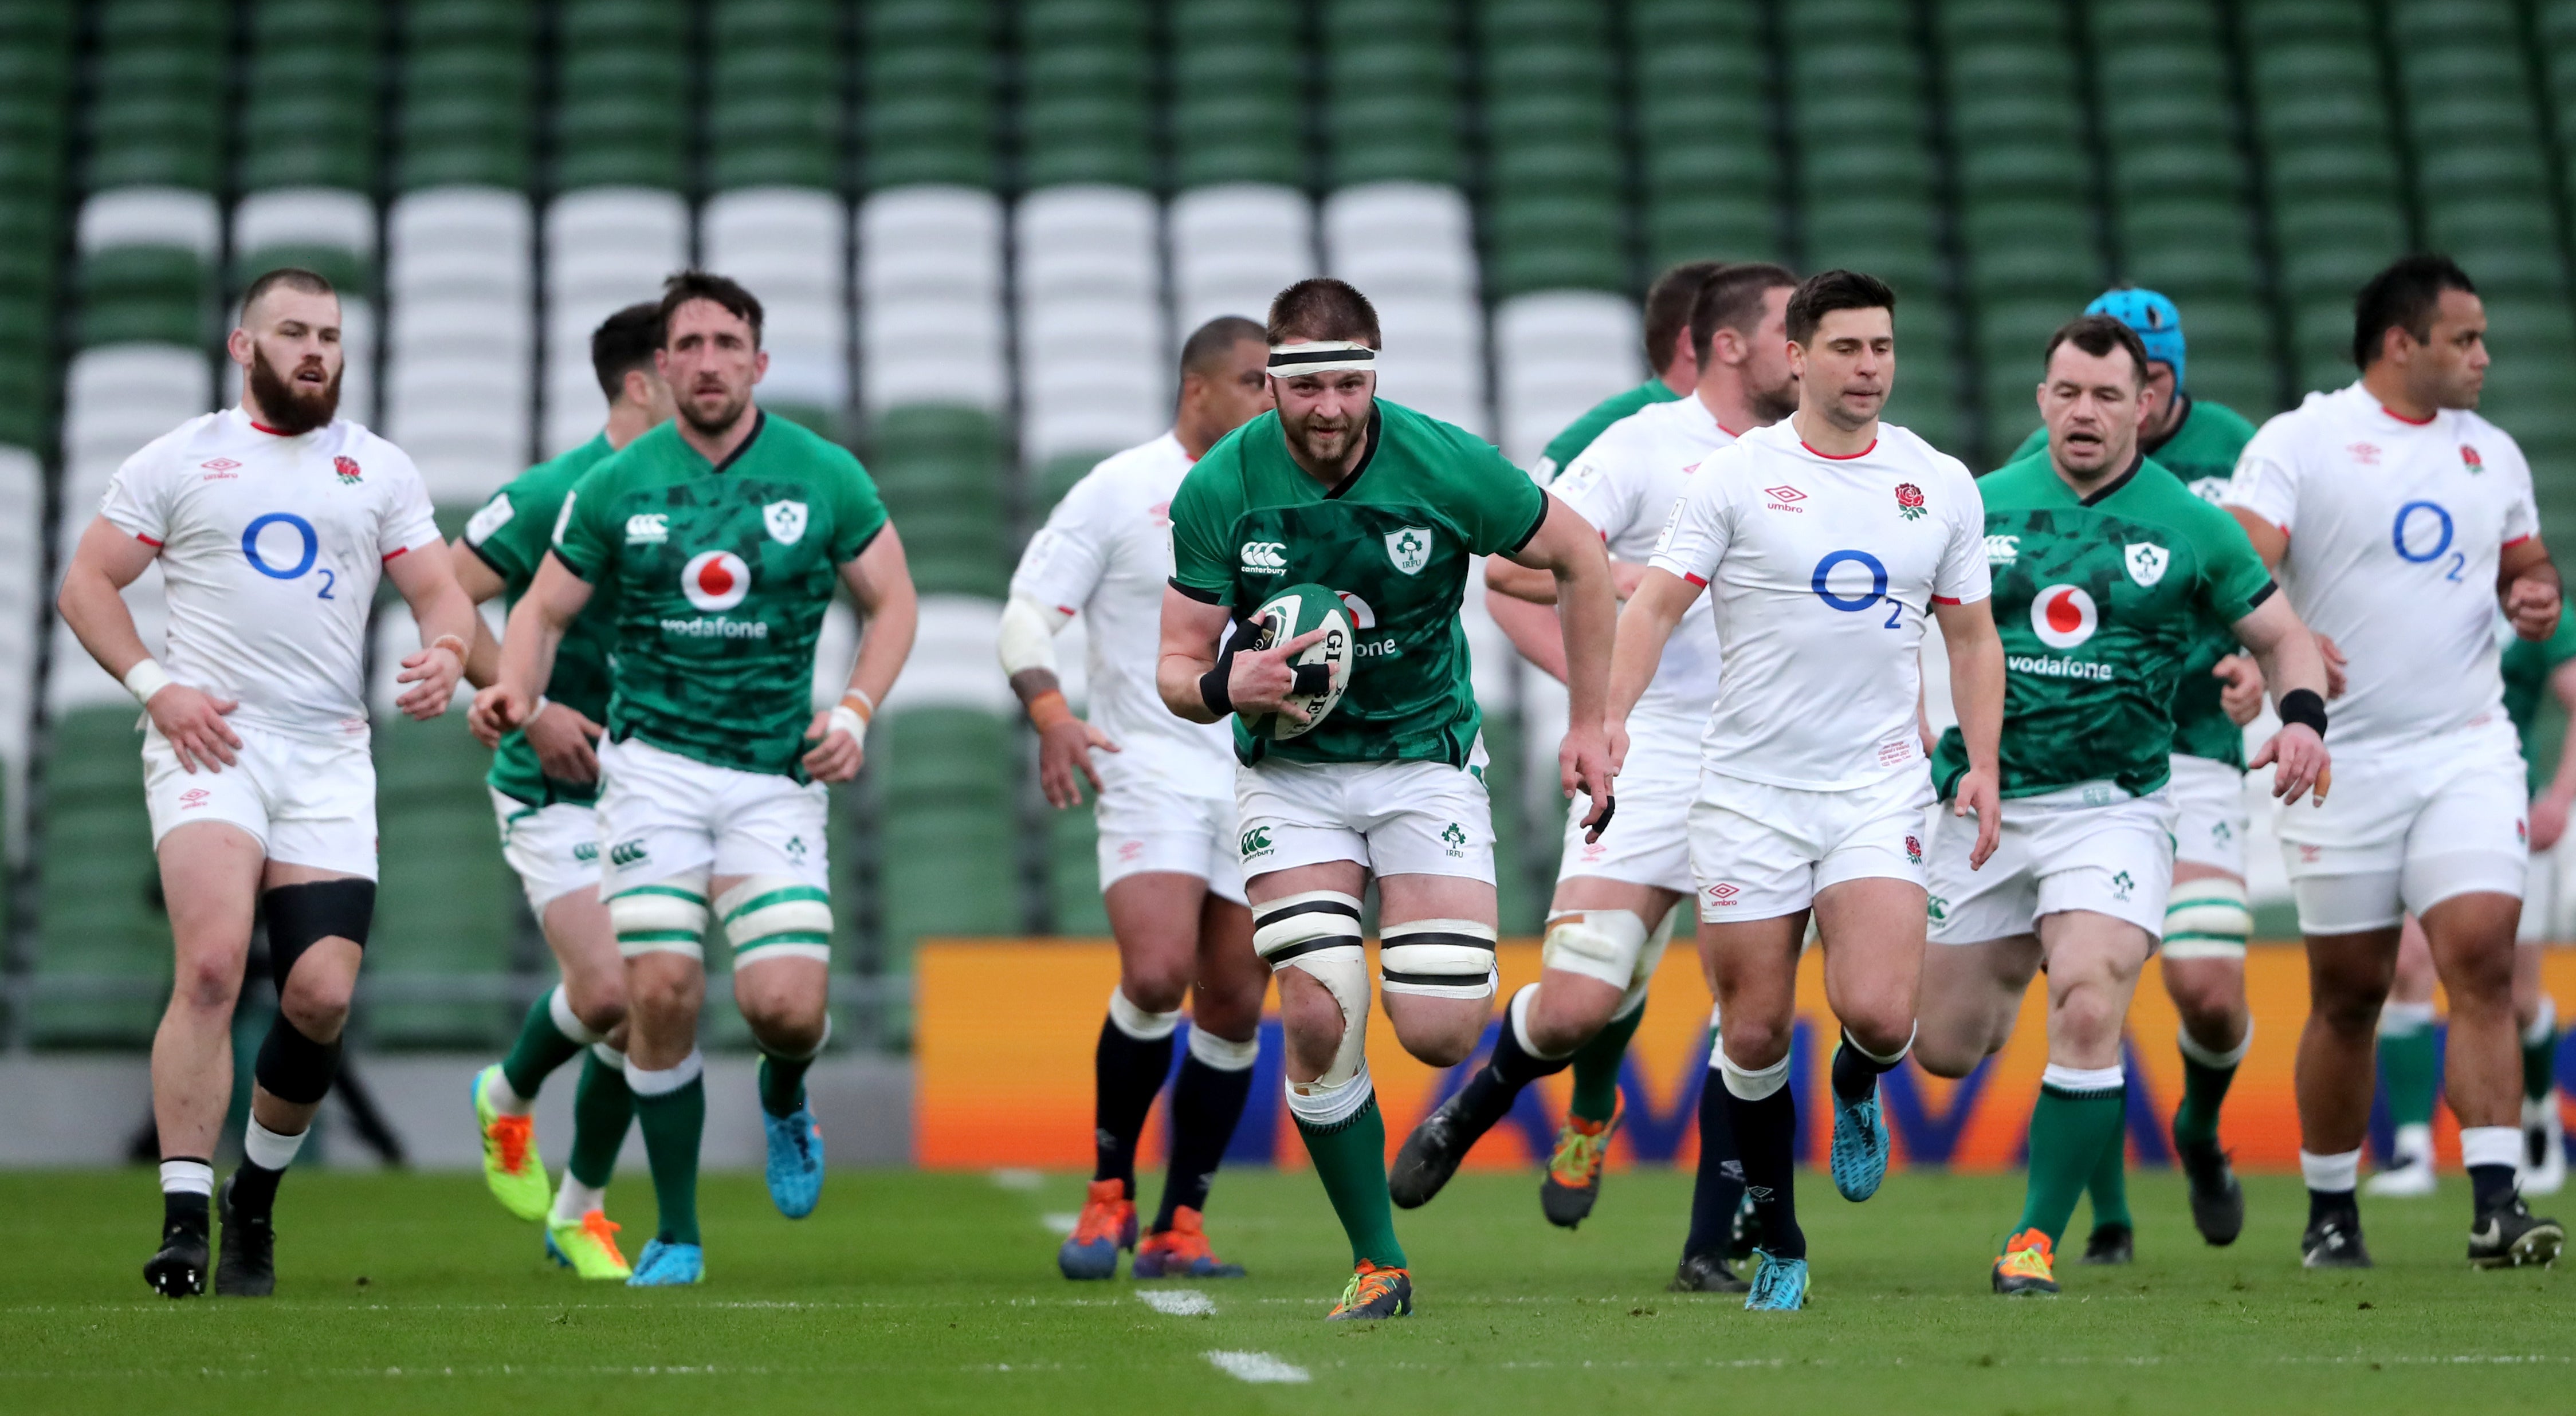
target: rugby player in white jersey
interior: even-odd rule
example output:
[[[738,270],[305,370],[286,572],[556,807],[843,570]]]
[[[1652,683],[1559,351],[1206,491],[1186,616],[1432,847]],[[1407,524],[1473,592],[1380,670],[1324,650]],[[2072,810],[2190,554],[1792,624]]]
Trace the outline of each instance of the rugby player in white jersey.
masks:
[[[1846,1199],[1866,1200],[1883,1180],[1889,1143],[1875,1081],[1909,1052],[1927,931],[1920,831],[1934,795],[1918,718],[1919,648],[1927,615],[1939,619],[1968,760],[1953,810],[1978,820],[1972,862],[1980,867],[1995,848],[2003,658],[1988,608],[1982,498],[1965,466],[1879,416],[1895,375],[1894,293],[1873,277],[1839,269],[1808,278],[1788,302],[1784,332],[1799,385],[1798,412],[1713,454],[1693,473],[1619,622],[1611,681],[1611,722],[1621,728],[1651,686],[1665,645],[1704,587],[1710,590],[1724,661],[1688,829],[1702,935],[1725,1024],[1719,1065],[1760,1240],[1747,1308],[1788,1311],[1804,1306],[1808,1263],[1794,1205],[1795,1100],[1788,1087],[1797,966],[1810,912],[1820,926],[1828,1002],[1844,1028],[1832,1067],[1834,1182]]]
[[[1057,1260],[1068,1279],[1113,1278],[1120,1249],[1134,1249],[1136,1277],[1226,1277],[1243,1271],[1214,1257],[1200,1222],[1211,1183],[1249,1096],[1268,971],[1255,952],[1238,860],[1231,728],[1183,720],[1164,707],[1151,676],[1159,657],[1163,593],[1173,570],[1169,505],[1187,471],[1223,435],[1272,407],[1263,326],[1243,317],[1221,317],[1203,325],[1182,345],[1178,409],[1173,430],[1103,461],[1070,489],[1022,554],[998,641],[1003,666],[1038,732],[1041,787],[1058,810],[1081,805],[1085,781],[1096,796],[1099,875],[1121,965],[1095,1049],[1095,1172],[1084,1207]],[[1143,1125],[1167,1075],[1185,1000],[1191,1005],[1188,1052],[1174,1085],[1168,1125],[1169,1168],[1159,1210],[1139,1248],[1134,1160]],[[1079,611],[1085,619],[1090,721],[1074,716],[1061,689],[1051,640]]]
[[[2493,620],[2499,604],[2522,638],[2544,640],[2560,622],[2560,579],[2541,541],[2528,466],[2513,439],[2475,413],[2487,364],[2484,309],[2468,277],[2446,257],[2404,257],[2370,280],[2357,299],[2355,356],[2362,378],[2269,421],[2245,450],[2225,499],[2343,673],[2328,739],[2338,769],[2334,792],[2313,808],[2284,810],[2279,829],[2310,962],[2312,1009],[2301,1038],[2296,1077],[2310,1218],[2301,1246],[2308,1267],[2367,1267],[2354,1191],[2372,1097],[2374,1028],[2391,983],[2403,913],[2419,916],[2450,1003],[2446,1088],[2474,1189],[2469,1259],[2488,1268],[2553,1261],[2564,1238],[2560,1224],[2532,1216],[2516,1191],[2522,1073],[2512,1003],[2514,944],[2528,859],[2524,767],[2504,704]]]
[[[85,649],[145,706],[144,783],[177,958],[172,1000],[155,1037],[152,1068],[165,1209],[160,1249],[143,1269],[148,1284],[172,1299],[202,1293],[208,1260],[211,1160],[235,1085],[230,1033],[255,915],[264,912],[279,1009],[258,1056],[243,1165],[225,1182],[217,1294],[264,1297],[274,1290],[272,1209],[277,1189],[330,1085],[374,904],[377,844],[364,659],[369,612],[380,578],[390,577],[418,620],[423,647],[402,659],[400,709],[418,720],[442,715],[462,673],[476,615],[455,577],[418,472],[401,449],[337,414],[343,358],[338,297],[323,277],[289,267],[252,281],[226,350],[245,375],[240,406],[192,419],[135,453],[119,470],[65,573],[58,608]],[[159,560],[170,607],[166,663],[149,656],[119,591]]]
[[[1572,1228],[1591,1211],[1616,1118],[1618,1069],[1669,935],[1669,914],[1693,895],[1686,821],[1699,779],[1699,738],[1716,695],[1719,647],[1714,616],[1696,615],[1682,624],[1632,718],[1617,815],[1596,841],[1570,820],[1545,939],[1541,979],[1515,996],[1491,1063],[1414,1130],[1393,1168],[1394,1202],[1407,1208],[1427,1202],[1531,1080],[1573,1067],[1576,1095],[1541,1189],[1542,1209],[1553,1223]],[[1647,407],[1613,424],[1576,457],[1550,489],[1603,536],[1621,593],[1632,591],[1693,468],[1745,431],[1777,422],[1796,408],[1796,381],[1789,370],[1784,311],[1797,278],[1777,264],[1747,263],[1717,268],[1698,288],[1689,324],[1698,379],[1692,395]],[[1531,663],[1561,680],[1565,665],[1552,576],[1497,557],[1485,565],[1495,619]],[[1712,1242],[1686,1248],[1682,1273],[1691,1289],[1743,1291],[1725,1264],[1725,1247],[1743,1185],[1706,1163],[1701,1176],[1719,1181],[1712,1226],[1694,1211],[1694,1235]],[[1703,1153],[1721,1164],[1734,1159],[1714,1087],[1701,1132]]]

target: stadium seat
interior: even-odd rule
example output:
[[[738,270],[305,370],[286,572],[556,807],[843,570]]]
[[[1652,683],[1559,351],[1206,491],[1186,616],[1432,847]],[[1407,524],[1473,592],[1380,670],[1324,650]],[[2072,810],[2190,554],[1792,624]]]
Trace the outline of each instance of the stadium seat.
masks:
[[[1447,6],[1416,0],[1330,0],[1322,12],[1322,62],[1326,92],[1320,115],[1325,130],[1329,187],[1396,182],[1456,183],[1462,179],[1453,17]]]
[[[386,220],[386,286],[391,308],[385,426],[389,435],[415,458],[434,501],[445,504],[480,500],[528,465],[532,450],[529,372],[534,351],[532,212],[527,198],[517,191],[480,186],[450,186],[407,192],[393,201]]]
[[[1184,336],[1211,318],[1231,314],[1262,321],[1275,294],[1295,281],[1317,273],[1313,206],[1304,193],[1288,186],[1246,182],[1200,187],[1175,196],[1167,212],[1170,273],[1177,318],[1176,332]]]
[[[909,404],[965,405],[997,411],[1007,403],[1003,343],[1002,208],[990,191],[958,186],[919,186],[878,191],[865,198],[859,210],[860,367],[862,401],[872,419]]]
[[[380,707],[375,728],[380,868],[377,911],[354,1016],[357,1035],[375,1047],[493,1047],[507,1042],[521,1016],[507,989],[525,906],[516,881],[501,858],[485,776],[491,755],[470,736],[459,712],[422,724]],[[381,635],[379,655],[417,646],[417,632],[401,614],[399,632]]]
[[[659,298],[665,276],[688,265],[692,242],[687,202],[675,191],[638,187],[596,187],[557,195],[546,214],[546,365],[543,381],[545,408],[541,450],[549,456],[577,446],[595,434],[604,422],[605,408],[590,358],[590,337],[602,319],[629,304]]]
[[[347,416],[372,425],[376,420],[375,366],[377,322],[375,314],[376,207],[363,191],[328,187],[284,187],[247,193],[232,212],[233,288],[238,291],[263,272],[288,264],[312,269],[333,281],[341,297],[344,367],[341,406]]]
[[[839,5],[789,0],[713,7],[707,13],[712,49],[706,117],[708,182],[717,190],[777,187],[837,190],[847,165],[843,110],[848,62]]]
[[[850,402],[849,340],[848,211],[832,191],[797,187],[760,187],[727,191],[709,199],[699,214],[699,247],[703,264],[740,281],[762,301],[765,315],[764,343],[771,365],[759,391],[761,404],[830,434],[837,427]]]
[[[1168,116],[1174,184],[1183,189],[1234,183],[1270,183],[1302,188],[1309,178],[1304,132],[1302,28],[1294,11],[1280,6],[1225,0],[1175,0],[1168,10],[1171,39],[1170,71],[1173,97]]]
[[[13,833],[22,833],[29,732],[36,689],[37,636],[49,617],[42,603],[46,528],[44,513],[45,478],[42,464],[30,448],[0,445],[0,568],[0,633],[0,823]]]
[[[923,592],[987,596],[998,602],[1006,586],[1007,437],[995,416],[981,409],[915,404],[873,416],[863,456],[904,541],[915,583]]]
[[[102,705],[53,715],[45,767],[44,809],[39,828],[37,926],[23,1036],[38,1047],[145,1047],[167,1002],[173,959],[141,784],[137,714],[128,698],[123,706]]]
[[[989,187],[996,178],[995,27],[1001,7],[944,0],[873,0],[862,7],[863,116],[865,179],[873,190],[937,184]]]
[[[963,707],[930,706],[888,711],[883,727],[870,736],[879,801],[904,804],[883,839],[882,910],[889,953],[905,967],[913,943],[930,935],[990,936],[1019,932],[1023,881],[1016,823],[1016,786],[1027,753],[1018,728],[1000,712]]]
[[[1552,437],[1601,399],[1634,385],[1644,374],[1640,357],[1641,334],[1637,310],[1626,297],[1591,291],[1563,290],[1506,299],[1495,308],[1492,337],[1506,456],[1520,466],[1534,466]]]

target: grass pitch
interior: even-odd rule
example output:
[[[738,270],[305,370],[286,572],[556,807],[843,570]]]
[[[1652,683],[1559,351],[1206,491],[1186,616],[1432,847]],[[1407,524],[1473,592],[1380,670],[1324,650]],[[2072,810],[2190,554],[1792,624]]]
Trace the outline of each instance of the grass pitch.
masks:
[[[1752,1409],[1884,1413],[2414,1410],[2569,1411],[2576,1403],[2576,1291],[2560,1272],[2474,1273],[2463,1262],[2466,1201],[2456,1182],[2435,1200],[2369,1203],[2364,1215],[2378,1270],[2308,1275],[2295,1262],[2305,1199],[2292,1177],[2253,1179],[2248,1234],[2231,1250],[2208,1250],[2189,1229],[2178,1179],[2133,1176],[2142,1261],[2127,1270],[2061,1266],[2065,1297],[2007,1302],[1986,1293],[1986,1266],[2019,1205],[2019,1178],[1897,1173],[1868,1205],[1843,1204],[1820,1174],[1802,1179],[1816,1277],[1812,1308],[1796,1316],[1745,1314],[1735,1298],[1666,1294],[1689,1195],[1686,1173],[1614,1173],[1596,1217],[1569,1235],[1542,1222],[1534,1176],[1466,1174],[1429,1208],[1399,1218],[1418,1280],[1415,1318],[1353,1328],[1318,1321],[1347,1276],[1346,1249],[1312,1175],[1232,1171],[1220,1178],[1209,1225],[1222,1253],[1251,1266],[1252,1279],[1195,1284],[1067,1283],[1053,1272],[1054,1230],[1080,1203],[1077,1178],[842,1172],[810,1220],[777,1218],[756,1177],[711,1177],[705,1199],[710,1281],[699,1290],[646,1292],[582,1283],[542,1263],[538,1231],[507,1219],[472,1176],[296,1174],[281,1199],[281,1297],[268,1302],[151,1299],[137,1276],[158,1216],[150,1173],[0,1175],[0,1209],[15,1221],[0,1262],[0,1411],[620,1412],[1125,1412],[1179,1409],[1492,1413]],[[632,1253],[649,1223],[649,1194],[637,1175],[611,1193]]]

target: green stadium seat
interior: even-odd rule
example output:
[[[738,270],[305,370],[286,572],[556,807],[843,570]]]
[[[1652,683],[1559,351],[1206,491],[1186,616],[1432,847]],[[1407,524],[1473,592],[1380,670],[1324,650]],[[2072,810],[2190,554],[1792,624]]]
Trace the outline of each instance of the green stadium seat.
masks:
[[[870,741],[879,803],[902,803],[901,812],[885,816],[880,845],[881,906],[890,956],[907,967],[912,944],[928,935],[998,935],[1018,932],[1023,914],[1015,788],[1025,755],[1014,723],[998,714],[959,708],[892,709]]]
[[[45,774],[30,1001],[23,1034],[35,1046],[146,1046],[168,999],[173,958],[144,798],[136,710],[111,706],[70,710],[53,721]]]
[[[84,347],[143,341],[199,346],[210,337],[215,312],[212,273],[192,252],[174,247],[126,246],[92,252],[81,261],[77,277],[81,294],[80,339]]]
[[[380,869],[377,916],[358,993],[358,1035],[377,1046],[495,1046],[506,1042],[520,1019],[506,992],[525,921],[524,896],[501,856],[484,776],[490,757],[454,713],[423,724],[400,717],[378,724],[374,738],[379,792]]]

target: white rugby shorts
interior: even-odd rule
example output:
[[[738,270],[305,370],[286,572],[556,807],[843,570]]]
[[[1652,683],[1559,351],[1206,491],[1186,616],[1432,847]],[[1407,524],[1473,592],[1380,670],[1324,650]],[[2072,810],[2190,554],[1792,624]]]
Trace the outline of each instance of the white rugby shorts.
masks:
[[[2305,801],[2282,808],[2278,821],[2286,868],[2305,934],[2336,934],[2395,927],[2405,912],[2420,914],[2454,895],[2485,892],[2522,896],[2528,869],[2526,772],[2513,726],[2500,712],[2483,722],[2398,747],[2334,752],[2332,792],[2322,807]]]
[[[2176,860],[2225,871],[2241,880],[2246,876],[2246,841],[2251,825],[2245,794],[2246,773],[2223,762],[2179,754],[2170,756],[2171,774],[2165,790],[2176,807],[2175,850]]]
[[[226,720],[241,743],[232,766],[200,764],[193,774],[181,766],[174,748],[157,728],[148,727],[142,748],[147,803],[156,849],[171,830],[199,821],[219,821],[239,827],[258,841],[267,859],[375,879],[378,873],[375,777],[367,734],[332,739],[279,731],[236,719]]]
[[[2091,784],[2048,794],[2004,800],[1998,848],[1980,870],[1969,867],[1978,827],[1973,817],[1955,817],[1946,806],[1936,817],[1927,869],[1929,940],[1941,944],[1970,944],[2033,933],[2040,916],[2082,909],[2134,923],[2160,942],[2172,880],[2174,804],[2163,788],[2135,798],[2108,784]]]
[[[1856,788],[1816,791],[1762,784],[1704,769],[1688,817],[1688,837],[1700,920],[1713,923],[1767,919],[1808,908],[1820,890],[1856,878],[1883,877],[1923,885],[1921,833],[1924,809],[1934,799],[1928,773],[1919,762],[1880,781]]]
[[[532,913],[541,920],[548,904],[571,893],[597,887],[601,881],[599,817],[593,805],[561,801],[536,807],[493,789],[490,793],[498,824],[505,861],[520,879]]]
[[[1245,903],[1234,800],[1188,795],[1158,781],[1138,779],[1107,784],[1098,794],[1095,807],[1099,880],[1103,890],[1128,876],[1157,872],[1186,874],[1204,879],[1211,893],[1238,904]]]
[[[1584,876],[1666,889],[1688,897],[1696,889],[1691,869],[1689,815],[1699,787],[1700,757],[1696,724],[1679,733],[1648,729],[1632,720],[1632,738],[1624,769],[1614,787],[1616,807],[1610,826],[1597,842],[1586,842],[1582,819],[1590,811],[1589,799],[1578,795],[1567,811],[1558,882]]]
[[[1237,770],[1240,866],[1244,879],[1297,866],[1344,860],[1360,863],[1376,876],[1413,873],[1458,876],[1494,883],[1494,839],[1488,794],[1480,773],[1485,756],[1479,743],[1468,769],[1421,761],[1311,764],[1272,760]]]
[[[603,788],[597,806],[602,868],[598,882],[603,896],[702,870],[712,876],[781,875],[813,888],[829,890],[826,838],[828,789],[821,782],[798,783],[783,774],[757,773],[703,763],[634,738],[599,744]],[[898,849],[901,837],[899,821],[890,828]]]

